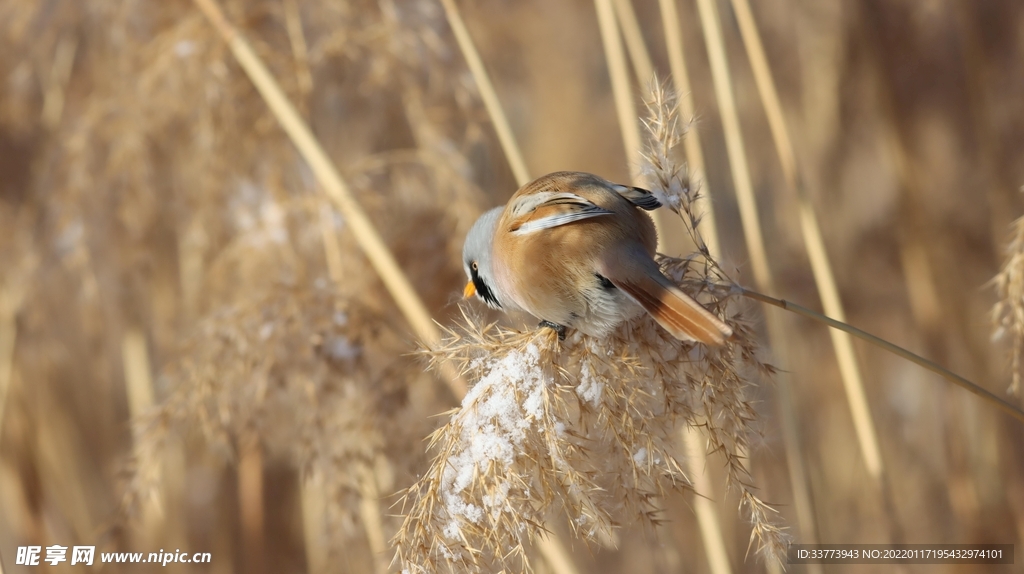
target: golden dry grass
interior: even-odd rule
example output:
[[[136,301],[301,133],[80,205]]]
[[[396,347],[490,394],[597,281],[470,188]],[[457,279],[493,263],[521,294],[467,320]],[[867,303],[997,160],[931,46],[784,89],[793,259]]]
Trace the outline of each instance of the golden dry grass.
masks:
[[[10,573],[17,546],[95,544],[98,551],[178,549],[213,553],[213,565],[176,567],[197,572],[378,572],[399,567],[394,553],[411,568],[430,563],[518,569],[525,560],[544,572],[644,572],[765,571],[753,549],[777,553],[779,525],[798,542],[1024,542],[1024,443],[1019,425],[978,399],[905,361],[854,343],[889,485],[880,490],[863,461],[831,345],[822,326],[800,319],[784,321],[785,363],[769,345],[761,309],[726,285],[755,286],[734,186],[700,13],[694,0],[634,2],[592,2],[223,1],[221,6],[307,124],[428,312],[449,335],[431,357],[452,360],[480,383],[455,417],[437,416],[460,404],[448,384],[413,353],[427,341],[411,327],[353,233],[354,220],[339,212],[217,30],[194,2],[89,3],[0,0],[0,557]],[[1015,1],[872,0],[859,3],[770,1],[750,3],[793,148],[804,198],[793,195],[757,90],[765,68],[751,69],[730,2],[716,1],[762,239],[778,296],[815,309],[819,295],[803,242],[800,198],[815,211],[848,321],[935,361],[1002,397],[1019,385],[1023,316],[1020,225],[1024,135],[1024,9]],[[573,334],[561,345],[542,332],[459,303],[461,240],[478,213],[507,199],[528,167],[531,175],[576,168],[625,182],[639,165],[646,184],[677,198],[683,221],[665,212],[666,236],[666,270],[735,324],[740,341],[718,352],[677,345],[644,319],[622,327],[604,347]],[[689,89],[681,110],[661,100],[648,122],[654,147],[622,150],[631,97],[639,120],[647,68]],[[489,422],[485,406],[511,405],[523,432],[501,456],[467,459],[464,437]],[[790,412],[814,521],[798,517],[779,413]],[[704,494],[717,511],[725,560],[710,564],[692,506]],[[479,89],[447,15],[456,6],[494,91]],[[704,466],[688,467],[678,430],[690,424],[705,430],[711,451]],[[719,243],[709,250],[700,237],[698,191],[710,191]],[[486,463],[467,483],[447,475],[438,454]],[[763,375],[766,362],[785,370],[793,408],[781,412],[778,391]],[[514,357],[531,365],[533,387],[495,376]],[[537,547],[544,530],[568,552],[568,566]],[[696,145],[705,159],[693,182],[680,160]],[[684,147],[677,133],[693,119],[702,139]],[[692,493],[695,472],[728,489]],[[509,129],[494,130],[495,105],[502,107]],[[142,568],[107,564],[105,572],[137,572]],[[508,140],[523,152],[510,165]],[[606,53],[614,57],[616,99]]]

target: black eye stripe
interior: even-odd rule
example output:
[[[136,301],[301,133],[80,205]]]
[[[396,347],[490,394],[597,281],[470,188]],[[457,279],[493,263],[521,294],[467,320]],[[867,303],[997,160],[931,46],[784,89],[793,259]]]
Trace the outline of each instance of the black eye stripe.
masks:
[[[501,305],[487,285],[478,274],[476,269],[471,269],[471,279],[475,287],[477,295],[489,305],[496,308],[501,308]]]

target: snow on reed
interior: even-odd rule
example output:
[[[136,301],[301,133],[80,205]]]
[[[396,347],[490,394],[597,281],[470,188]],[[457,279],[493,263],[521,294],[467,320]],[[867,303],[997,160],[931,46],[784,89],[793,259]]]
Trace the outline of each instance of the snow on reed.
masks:
[[[660,500],[671,491],[691,488],[681,462],[680,431],[685,424],[703,429],[710,449],[724,459],[728,486],[738,492],[741,508],[751,523],[751,540],[765,559],[779,561],[786,550],[786,536],[774,520],[775,510],[759,499],[744,463],[757,414],[746,394],[747,386],[770,377],[774,369],[759,360],[759,346],[751,327],[732,302],[738,293],[699,235],[698,192],[691,187],[685,168],[673,160],[671,151],[684,135],[673,100],[656,84],[646,125],[652,140],[643,158],[650,186],[673,212],[680,214],[699,250],[685,259],[661,258],[663,272],[733,328],[734,334],[722,347],[712,347],[675,340],[646,315],[621,325],[603,340],[572,332],[561,342],[549,328],[520,332],[482,324],[464,309],[462,323],[448,329],[441,347],[427,353],[435,367],[448,361],[474,383],[459,409],[452,410],[449,422],[433,434],[429,446],[436,454],[430,469],[406,492],[400,505],[405,519],[395,539],[398,564],[407,572],[485,572],[530,570],[529,549],[534,538],[545,533],[544,525],[563,514],[576,535],[586,541],[612,541],[614,528],[623,522],[657,523]]]

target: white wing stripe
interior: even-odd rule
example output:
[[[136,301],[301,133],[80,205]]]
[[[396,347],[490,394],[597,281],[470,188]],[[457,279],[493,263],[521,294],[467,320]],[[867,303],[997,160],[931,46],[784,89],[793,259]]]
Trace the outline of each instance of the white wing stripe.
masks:
[[[595,217],[614,214],[614,212],[606,210],[592,204],[587,207],[580,208],[579,210],[552,215],[532,220],[525,223],[513,232],[514,235],[522,235],[571,223]]]

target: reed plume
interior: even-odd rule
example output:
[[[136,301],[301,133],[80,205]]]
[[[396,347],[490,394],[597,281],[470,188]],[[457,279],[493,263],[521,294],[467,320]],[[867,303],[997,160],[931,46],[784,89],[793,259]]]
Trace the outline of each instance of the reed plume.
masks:
[[[779,560],[785,551],[785,534],[773,520],[774,510],[758,497],[742,461],[758,417],[747,396],[747,387],[772,375],[773,368],[759,359],[758,343],[750,325],[733,301],[739,293],[700,241],[701,252],[685,259],[661,257],[663,272],[732,327],[736,335],[720,348],[678,342],[647,316],[621,324],[608,338],[597,339],[574,332],[561,342],[548,330],[521,332],[483,324],[464,308],[462,321],[449,328],[441,348],[427,352],[433,366],[451,362],[475,385],[447,423],[431,437],[431,447],[437,454],[428,472],[405,494],[405,520],[395,540],[401,566],[408,572],[528,570],[530,542],[545,533],[544,524],[561,513],[576,535],[587,541],[609,540],[615,527],[630,522],[658,523],[660,509],[655,502],[670,492],[689,489],[678,432],[682,424],[706,428],[710,450],[723,454],[730,487],[738,490],[742,507],[752,524],[752,539],[766,559]],[[648,104],[651,116],[646,123],[652,139],[643,157],[650,187],[674,210],[682,214],[691,234],[699,240],[699,216],[692,207],[697,195],[671,151],[683,137],[674,102],[658,84]]]
[[[1006,259],[1000,271],[993,280],[998,294],[998,300],[992,311],[995,328],[994,338],[998,340],[1009,337],[1009,356],[1011,372],[1011,383],[1008,392],[1019,397],[1021,393],[1021,374],[1022,364],[1021,359],[1024,354],[1024,218],[1018,218],[1013,225],[1013,235],[1006,249]]]

